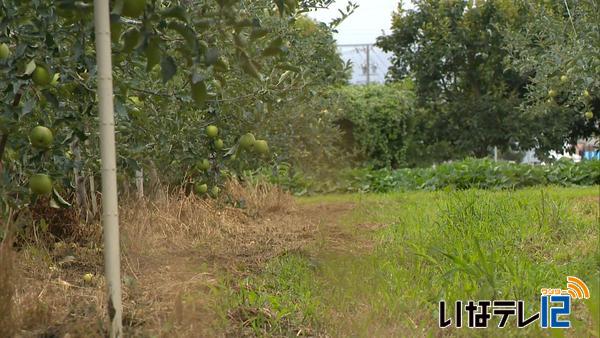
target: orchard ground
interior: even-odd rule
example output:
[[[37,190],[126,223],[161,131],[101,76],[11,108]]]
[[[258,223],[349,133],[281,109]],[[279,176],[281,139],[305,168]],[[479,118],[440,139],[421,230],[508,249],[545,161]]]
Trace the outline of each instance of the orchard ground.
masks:
[[[123,248],[122,262],[125,333],[129,336],[406,336],[486,335],[493,336],[598,336],[599,254],[598,250],[600,187],[578,188],[531,188],[513,191],[487,191],[479,190],[376,194],[328,195],[295,199],[267,185],[250,189],[230,185],[229,192],[246,203],[242,209],[192,197],[167,197],[156,201],[132,202],[121,209]],[[46,247],[24,243],[15,256],[11,282],[16,286],[11,322],[18,336],[104,336],[105,296],[99,226],[87,230],[88,242],[59,242]],[[581,277],[591,289],[591,300],[574,300],[570,331],[541,330],[538,323],[520,331],[510,320],[506,329],[473,330],[463,329],[438,330],[438,300],[499,299],[523,299],[528,315],[538,310],[540,287],[565,287],[567,274]],[[1,275],[8,276],[11,269],[4,258]]]

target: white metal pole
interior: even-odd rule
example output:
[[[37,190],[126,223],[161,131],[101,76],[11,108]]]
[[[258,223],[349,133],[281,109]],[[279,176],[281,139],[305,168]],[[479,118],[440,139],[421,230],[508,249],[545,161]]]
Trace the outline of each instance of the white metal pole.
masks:
[[[138,199],[142,199],[144,196],[144,175],[143,168],[139,169],[141,170],[136,170],[135,175],[137,194]]]
[[[104,235],[105,274],[107,283],[108,293],[109,337],[114,338],[122,336],[122,317],[119,234],[116,164],[116,154],[114,124],[113,91],[112,77],[111,44],[109,13],[109,0],[94,0],[94,10],[97,64],[98,68],[98,97],[99,101],[101,156],[102,168],[102,220]]]

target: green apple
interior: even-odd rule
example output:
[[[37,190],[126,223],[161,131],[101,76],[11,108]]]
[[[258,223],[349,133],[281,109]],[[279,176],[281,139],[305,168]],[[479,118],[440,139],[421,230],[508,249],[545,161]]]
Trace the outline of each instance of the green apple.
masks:
[[[566,83],[568,80],[568,76],[564,75],[563,74],[560,78],[560,80],[562,83]]]
[[[208,190],[208,188],[207,184],[199,182],[195,184],[194,188],[195,192],[199,195],[205,194]]]
[[[46,127],[42,126],[38,126],[33,128],[29,136],[30,141],[33,147],[41,149],[45,149],[49,148],[52,144],[53,140],[53,135],[50,129]]]
[[[29,184],[30,190],[35,194],[40,195],[44,195],[49,194],[52,190],[52,181],[48,175],[42,174],[35,174],[30,177]]]
[[[268,153],[269,151],[268,143],[264,140],[256,140],[254,144],[254,151],[255,151],[260,154],[264,155]]]
[[[244,149],[248,150],[252,148],[255,142],[255,138],[253,134],[249,133],[242,135],[240,139],[239,144],[242,149]]]
[[[586,119],[590,120],[594,118],[594,113],[591,111],[587,111],[586,113],[585,111],[585,115],[584,113]]]
[[[590,94],[588,90],[586,90],[588,89],[584,90],[582,94],[585,98],[589,98],[590,96]]]
[[[550,89],[548,92],[548,96],[552,98],[555,98],[556,97],[558,93],[553,89]]]
[[[49,85],[52,79],[51,75],[50,74],[46,68],[42,66],[37,66],[33,72],[31,76],[33,81],[36,85],[43,86]]]
[[[222,150],[224,146],[224,143],[222,139],[218,139],[214,141],[214,145],[216,150]]]
[[[197,167],[199,170],[206,171],[210,168],[210,163],[208,159],[203,159],[197,163]]]
[[[219,130],[218,129],[217,127],[213,125],[210,125],[206,127],[206,133],[208,137],[212,138],[216,138],[218,135]]]
[[[2,43],[1,45],[0,43],[0,60],[8,58],[10,54],[10,50],[7,44],[6,43]]]

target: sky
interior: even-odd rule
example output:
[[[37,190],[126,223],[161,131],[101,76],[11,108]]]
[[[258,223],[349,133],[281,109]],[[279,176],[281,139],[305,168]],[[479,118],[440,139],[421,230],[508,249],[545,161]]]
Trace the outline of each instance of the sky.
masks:
[[[387,35],[390,31],[392,14],[397,8],[399,0],[351,0],[359,5],[358,9],[338,27],[339,33],[334,35],[339,44],[353,44],[374,43],[377,37],[381,35],[383,30]],[[312,12],[310,16],[317,20],[325,22],[330,22],[332,18],[340,17],[338,9],[345,8],[348,0],[338,0],[328,8]]]
[[[390,64],[389,55],[374,47],[370,47],[369,53],[369,76],[367,77],[366,47],[344,46],[350,44],[373,44],[379,36],[390,33],[392,14],[397,8],[399,0],[351,0],[359,5],[353,14],[349,17],[337,28],[338,32],[333,35],[338,44],[340,54],[344,60],[350,60],[353,65],[353,74],[351,83],[362,84],[369,82],[377,82],[382,83],[385,79],[385,75]],[[337,0],[327,9],[323,9],[310,13],[310,17],[316,20],[328,23],[333,19],[340,16],[338,10],[346,8],[347,0]]]

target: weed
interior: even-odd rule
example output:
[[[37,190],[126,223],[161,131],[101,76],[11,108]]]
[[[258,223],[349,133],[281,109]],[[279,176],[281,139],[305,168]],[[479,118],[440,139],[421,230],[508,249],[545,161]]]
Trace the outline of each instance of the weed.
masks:
[[[597,189],[563,189],[551,188],[513,191],[487,191],[481,190],[399,193],[388,194],[312,197],[301,200],[302,205],[309,206],[322,201],[333,202],[352,201],[357,206],[342,220],[344,233],[330,232],[326,243],[333,243],[343,235],[346,248],[317,246],[307,255],[286,256],[276,259],[262,275],[245,280],[243,287],[229,289],[229,310],[239,315],[228,318],[238,327],[248,325],[254,335],[286,335],[303,326],[313,328],[315,333],[330,336],[436,336],[440,334],[437,321],[438,302],[443,299],[450,303],[456,300],[483,299],[521,299],[525,301],[527,314],[539,310],[539,288],[564,285],[567,275],[577,275],[593,287],[600,279],[598,271],[598,208]],[[598,300],[590,300],[574,305],[571,320],[574,328],[568,334],[583,336],[594,335],[594,319],[598,312]],[[490,329],[485,335],[498,336],[516,335],[539,336],[545,334],[537,325],[520,331],[512,325],[504,330]],[[356,232],[365,222],[388,225],[370,232],[374,246],[364,246]],[[292,325],[276,316],[266,315],[275,313],[273,304],[292,304],[299,305],[285,318],[295,318]],[[477,335],[479,331],[461,330],[446,331],[453,335]],[[236,310],[254,308],[242,318]],[[498,325],[493,320],[489,326]]]

